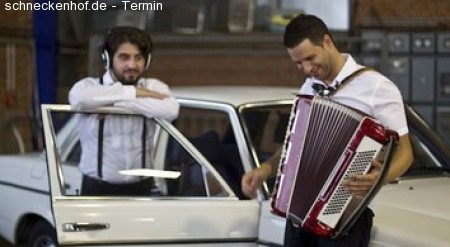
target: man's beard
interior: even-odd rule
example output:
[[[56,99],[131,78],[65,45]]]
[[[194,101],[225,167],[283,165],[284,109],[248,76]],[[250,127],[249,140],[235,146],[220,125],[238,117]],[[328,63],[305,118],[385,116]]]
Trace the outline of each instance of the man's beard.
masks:
[[[124,76],[123,76],[115,71],[116,70],[112,69],[113,76],[124,85],[136,85],[138,80],[141,78],[142,74],[139,75],[132,79],[128,79]]]

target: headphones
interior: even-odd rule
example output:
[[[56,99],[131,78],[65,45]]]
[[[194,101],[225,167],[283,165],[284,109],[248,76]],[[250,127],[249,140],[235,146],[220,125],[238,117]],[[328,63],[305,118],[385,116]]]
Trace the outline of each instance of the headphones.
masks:
[[[145,63],[144,70],[147,70],[150,66],[152,54],[153,46],[150,36],[143,31],[137,28],[131,27],[116,27],[108,31],[104,38],[103,44],[101,46],[101,60],[103,65],[106,71],[112,67],[113,54],[110,55],[111,43],[122,43],[129,42],[136,45],[140,48],[136,41],[146,42],[144,44],[147,49],[147,57]]]

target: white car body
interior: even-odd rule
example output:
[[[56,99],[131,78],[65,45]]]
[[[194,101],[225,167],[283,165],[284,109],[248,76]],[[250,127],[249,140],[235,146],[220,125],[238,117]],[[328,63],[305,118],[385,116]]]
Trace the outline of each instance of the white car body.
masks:
[[[157,120],[163,130],[157,133],[153,158],[154,164],[163,164],[167,158],[167,136],[171,135],[181,143],[202,167],[203,175],[207,173],[216,179],[222,193],[217,195],[209,191],[203,196],[98,197],[78,196],[81,178],[75,164],[70,164],[71,151],[78,145],[76,121],[70,121],[59,131],[57,140],[51,114],[51,110],[69,112],[71,107],[60,105],[43,106],[43,125],[47,152],[22,155],[0,155],[0,198],[0,234],[11,243],[23,245],[37,222],[44,222],[56,230],[57,245],[108,246],[228,246],[282,246],[285,219],[270,213],[269,186],[260,189],[256,200],[247,200],[240,195],[237,186],[240,181],[229,182],[218,167],[202,151],[197,149],[169,123]],[[450,246],[450,210],[450,178],[440,173],[438,175],[409,177],[384,186],[371,205],[375,213],[371,247],[392,246]],[[181,127],[185,135],[190,131],[201,133],[212,125],[224,131],[229,129],[234,136],[242,171],[247,171],[260,164],[257,155],[248,137],[250,130],[244,125],[245,120],[240,114],[250,107],[277,104],[288,106],[292,103],[296,89],[272,87],[184,87],[174,89],[182,108],[194,110],[180,116],[180,121],[186,120]],[[221,112],[227,119],[227,125],[220,121],[195,118],[203,115],[203,110]],[[418,142],[427,155],[438,165],[445,166],[424,143]],[[204,175],[202,182],[209,188],[210,184]],[[164,187],[163,194],[169,193],[170,189]],[[116,110],[105,109],[112,112]]]

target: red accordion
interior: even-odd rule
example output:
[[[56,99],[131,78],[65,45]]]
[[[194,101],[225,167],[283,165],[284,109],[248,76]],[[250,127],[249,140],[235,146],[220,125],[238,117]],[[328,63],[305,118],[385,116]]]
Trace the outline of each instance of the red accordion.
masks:
[[[289,124],[284,143],[272,200],[272,212],[278,215],[289,218],[294,223],[320,236],[334,238],[347,231],[372,199],[379,189],[387,172],[391,157],[398,139],[397,133],[385,128],[370,116],[326,98],[307,96],[299,96],[292,108]],[[342,185],[352,174],[365,174],[370,170],[373,159],[382,160],[383,164],[378,181],[364,198],[352,196]]]

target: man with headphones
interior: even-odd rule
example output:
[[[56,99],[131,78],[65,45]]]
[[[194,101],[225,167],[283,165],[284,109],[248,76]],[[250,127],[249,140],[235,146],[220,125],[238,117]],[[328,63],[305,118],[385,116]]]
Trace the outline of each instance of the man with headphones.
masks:
[[[154,117],[173,121],[178,115],[179,105],[166,83],[154,78],[143,78],[144,72],[149,68],[153,47],[150,36],[145,32],[139,29],[131,27],[114,27],[106,33],[101,49],[102,59],[106,72],[99,78],[89,77],[76,82],[69,92],[69,102],[74,109],[83,110],[89,110],[104,106],[111,106],[131,110],[144,116],[125,116],[86,114],[79,114],[79,132],[82,151],[79,168],[83,175],[81,195],[150,195],[153,184],[152,180],[134,176],[127,176],[119,173],[123,170],[136,169],[149,167],[150,153],[155,127],[154,121],[146,119]]]

